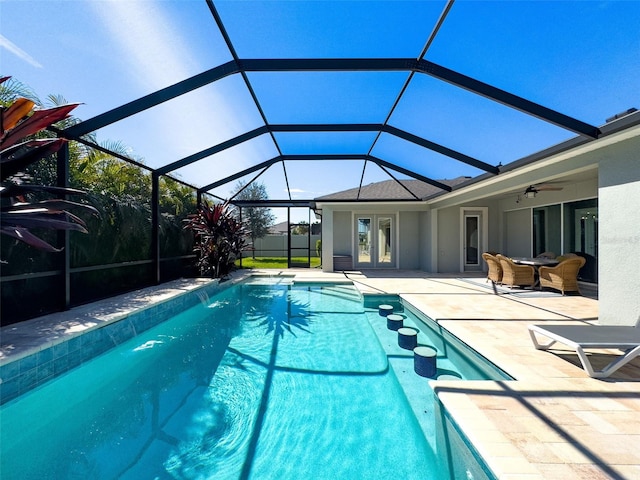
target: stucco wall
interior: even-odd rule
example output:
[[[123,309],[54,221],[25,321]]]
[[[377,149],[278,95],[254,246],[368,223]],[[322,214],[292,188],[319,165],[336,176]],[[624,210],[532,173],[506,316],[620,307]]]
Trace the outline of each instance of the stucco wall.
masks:
[[[497,201],[489,201],[485,204],[488,208],[488,244],[484,250],[487,251],[500,251],[501,245],[501,219],[501,214],[499,209],[499,205]],[[483,261],[483,268],[486,272],[487,268]]]
[[[352,217],[351,212],[334,211],[333,216],[334,223],[333,232],[333,255],[352,255],[352,230],[351,221]]]
[[[531,208],[504,212],[504,223],[505,227],[503,246],[501,253],[508,256],[519,256],[526,257],[531,256],[532,242]]]
[[[621,325],[636,325],[640,320],[640,139],[637,138],[606,150],[600,162],[599,177],[599,318],[600,324]]]
[[[399,235],[400,247],[398,251],[398,267],[402,269],[420,269],[420,212],[400,212],[399,217]]]
[[[438,210],[437,227],[437,264],[438,272],[459,272],[460,268],[460,207],[452,207]]]
[[[420,243],[419,247],[420,259],[420,269],[429,272],[432,270],[432,252],[431,229],[432,211],[419,212],[419,233]]]

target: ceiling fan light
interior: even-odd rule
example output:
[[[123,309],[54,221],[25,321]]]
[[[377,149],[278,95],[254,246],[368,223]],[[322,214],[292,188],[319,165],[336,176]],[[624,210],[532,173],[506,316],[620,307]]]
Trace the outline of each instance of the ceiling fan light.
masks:
[[[531,199],[536,197],[537,191],[533,186],[531,186],[527,188],[524,193],[525,198]]]

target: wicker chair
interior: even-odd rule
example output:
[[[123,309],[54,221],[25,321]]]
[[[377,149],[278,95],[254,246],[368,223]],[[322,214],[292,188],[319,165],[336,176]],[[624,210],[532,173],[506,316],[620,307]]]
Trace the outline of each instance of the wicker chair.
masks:
[[[541,266],[539,269],[540,286],[552,288],[561,291],[563,296],[568,291],[576,291],[580,293],[577,280],[578,273],[581,267],[585,264],[586,260],[582,257],[578,256],[574,256],[562,261],[558,265],[551,267]]]
[[[535,277],[535,270],[533,266],[525,265],[516,265],[511,259],[499,254],[497,256],[503,271],[502,284],[512,287],[515,286],[534,286],[536,282]]]
[[[499,261],[496,256],[488,252],[483,252],[482,257],[488,265],[487,281],[491,280],[494,283],[501,284],[503,275],[502,268]]]

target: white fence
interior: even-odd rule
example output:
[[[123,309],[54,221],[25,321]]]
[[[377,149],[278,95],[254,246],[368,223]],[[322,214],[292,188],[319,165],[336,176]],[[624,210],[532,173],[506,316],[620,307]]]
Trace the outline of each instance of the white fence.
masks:
[[[288,257],[288,237],[285,235],[268,235],[262,238],[256,239],[254,246],[256,252],[245,251],[243,257],[250,257],[254,255],[257,257]],[[292,257],[307,257],[308,238],[306,235],[291,235]],[[322,237],[319,235],[312,235],[310,242],[310,253],[311,257],[319,257],[316,248],[316,242]]]

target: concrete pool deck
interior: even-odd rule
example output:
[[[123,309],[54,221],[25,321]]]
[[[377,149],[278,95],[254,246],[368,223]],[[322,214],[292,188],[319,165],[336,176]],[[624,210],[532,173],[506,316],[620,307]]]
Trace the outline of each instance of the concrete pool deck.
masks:
[[[537,351],[533,346],[526,326],[532,323],[596,323],[598,314],[597,299],[580,296],[563,296],[549,292],[515,290],[497,295],[481,278],[437,277],[418,272],[388,273],[378,271],[347,275],[367,289],[396,293],[504,370],[517,380],[508,382],[436,382],[435,388],[441,401],[499,479],[549,479],[568,478],[601,479],[640,479],[640,359],[636,359],[604,380],[591,379],[581,367],[575,352],[560,345],[549,351]],[[594,365],[609,364],[611,351],[591,358]]]
[[[535,351],[526,326],[532,323],[597,323],[598,300],[587,296],[568,296],[547,292],[500,289],[497,295],[481,276],[433,275],[424,272],[399,270],[326,273],[315,270],[263,271],[272,276],[295,274],[301,281],[350,279],[363,294],[397,294],[514,377],[515,381],[434,381],[434,386],[441,401],[499,479],[555,479],[560,478],[627,479],[640,478],[640,357],[603,380],[589,378],[580,365],[575,352],[560,345],[549,351]],[[0,363],[7,363],[32,351],[112,320],[133,310],[202,285],[203,280],[185,280],[173,282],[3,328],[0,337]],[[612,351],[592,355],[593,364],[609,363]]]

